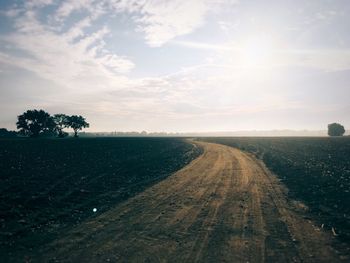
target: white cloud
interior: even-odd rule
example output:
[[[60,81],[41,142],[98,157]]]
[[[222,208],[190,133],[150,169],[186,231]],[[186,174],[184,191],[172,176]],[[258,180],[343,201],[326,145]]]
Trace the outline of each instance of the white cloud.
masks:
[[[170,42],[172,44],[184,47],[198,49],[208,50],[221,51],[227,50],[228,51],[233,49],[233,47],[229,45],[215,44],[199,42],[191,41],[180,41],[174,40]]]
[[[8,35],[1,37],[0,40],[10,45],[10,50],[18,52],[9,59],[4,59],[4,53],[1,62],[15,65],[36,73],[39,77],[54,81],[66,87],[72,86],[79,87],[86,89],[90,86],[95,86],[91,80],[100,81],[100,86],[110,87],[116,83],[120,83],[121,77],[115,73],[127,73],[134,67],[134,63],[127,58],[113,53],[106,49],[104,39],[111,31],[105,26],[94,32],[89,34],[84,33],[84,29],[90,26],[92,20],[88,17],[83,19],[71,26],[69,30],[65,33],[57,33],[49,27],[37,20],[37,13],[33,10],[29,10],[15,19],[15,23],[16,31]]]
[[[238,1],[218,0],[190,0],[192,1],[174,0],[170,1],[164,0],[145,0],[141,1],[137,0],[131,0],[127,1],[112,1],[112,7],[118,12],[128,12],[134,14],[134,19],[137,25],[138,25],[137,30],[144,33],[147,44],[153,47],[158,47],[177,37],[191,33],[205,23],[205,18],[210,11],[214,11],[221,8],[229,3],[231,5],[236,3]]]
[[[205,15],[208,10],[208,5],[204,0],[183,1],[179,0],[167,1],[155,0],[157,1],[150,1],[146,2],[142,9],[142,17],[137,19],[141,31],[145,33],[145,37],[148,44],[155,47],[161,45],[177,36],[188,34],[203,24]]]
[[[130,71],[134,66],[134,63],[129,60],[114,54],[110,54],[108,53],[100,57],[97,57],[96,60],[97,61],[106,67],[111,69],[119,73],[126,73]]]
[[[12,54],[19,54],[4,57],[4,50],[1,58],[2,62],[21,67],[36,73],[40,77],[54,81],[64,86],[91,86],[92,80],[100,81],[99,86],[111,87],[119,84],[121,77],[115,74],[123,74],[128,72],[134,67],[134,63],[127,58],[111,52],[105,48],[105,38],[111,33],[107,25],[88,34],[87,30],[99,16],[106,13],[110,15],[114,12],[128,12],[133,14],[140,31],[144,32],[147,43],[152,46],[159,46],[179,35],[190,33],[204,22],[204,18],[209,8],[215,2],[198,0],[188,1],[163,1],[159,0],[129,1],[119,1],[71,0],[63,1],[52,14],[48,14],[45,22],[39,21],[40,8],[54,3],[50,0],[34,0],[26,2],[25,8],[16,7],[11,10],[20,10],[11,14],[16,29],[13,33],[1,37],[1,41],[11,46]],[[83,18],[71,25],[66,24],[67,29],[62,33],[62,26],[67,18],[75,12],[85,11]],[[60,24],[59,28],[52,25]]]
[[[287,65],[292,65],[323,70],[328,71],[333,71],[350,70],[350,49],[340,49],[336,50],[328,49],[315,49],[313,50],[292,50],[287,53],[286,61]]]
[[[37,78],[30,83],[16,83],[10,88],[21,86],[33,90],[36,83],[41,84],[41,89],[33,97],[27,96],[21,101],[21,107],[47,107],[52,112],[61,111],[81,113],[87,116],[91,122],[103,128],[103,121],[114,126],[107,129],[138,127],[142,129],[182,129],[185,125],[203,127],[217,123],[226,127],[231,119],[234,125],[240,121],[254,121],[264,118],[257,117],[261,113],[279,114],[287,110],[291,111],[304,109],[304,104],[292,99],[284,91],[293,89],[294,74],[278,79],[282,67],[294,67],[323,70],[341,70],[350,68],[350,52],[346,50],[297,50],[288,45],[283,49],[273,51],[275,59],[270,72],[261,69],[262,75],[256,75],[252,68],[241,70],[237,55],[241,51],[234,37],[242,25],[225,22],[225,17],[218,16],[218,8],[237,1],[204,0],[174,1],[147,0],[71,0],[56,2],[45,0],[27,1],[26,8],[15,8],[6,12],[8,19],[13,19],[14,32],[0,36],[0,67],[4,64],[23,68],[48,81]],[[157,50],[137,44],[138,38],[129,32],[131,26],[136,28],[150,47],[158,47],[168,43],[172,45],[158,51],[171,50],[175,52],[163,53],[162,61],[146,61],[158,57]],[[135,61],[139,61],[146,67],[126,75],[135,65],[129,58],[108,48],[119,44],[123,45],[120,50],[125,50],[135,56]],[[191,36],[176,38],[189,34],[206,25],[208,30],[191,39]],[[147,65],[152,65],[152,73],[159,77],[135,78],[136,74],[147,75],[148,70]],[[225,43],[209,33],[221,28],[218,33],[225,33]],[[109,37],[116,32],[122,36],[113,43]],[[5,69],[4,75],[11,71],[11,67],[1,67],[0,72]],[[51,5],[49,13],[40,8]],[[202,52],[193,52],[184,48],[198,49]],[[183,62],[178,63],[182,55],[187,58]],[[163,76],[158,72],[174,72]],[[177,122],[177,126],[171,127],[171,121]],[[166,60],[175,61],[174,66]],[[213,43],[213,39],[218,40],[217,44]]]
[[[84,30],[84,29],[89,27],[90,26],[91,26],[92,21],[91,17],[87,17],[79,21],[68,30],[69,31],[65,33],[66,37],[72,41],[74,41],[76,38],[81,37],[85,35]]]
[[[42,7],[53,4],[53,0],[27,0],[25,3],[26,7],[29,8],[33,8]]]
[[[133,18],[137,26],[135,30],[143,33],[147,44],[153,47],[158,47],[175,38],[192,32],[203,25],[206,17],[209,12],[214,12],[228,4],[231,6],[238,1],[220,0],[193,0],[189,1],[175,0],[170,1],[164,0],[99,0],[67,0],[62,2],[55,12],[54,21],[59,21],[62,25],[62,21],[76,12],[84,11],[88,13],[88,17],[84,21],[90,20],[90,22],[98,18],[104,14],[113,15],[113,13],[128,13],[133,15]],[[42,6],[53,4],[53,0],[33,0],[26,3],[26,7],[30,9],[44,7]],[[16,15],[16,8],[8,11],[8,15]]]
[[[303,49],[283,48],[277,47],[270,50],[268,65],[266,65],[265,69],[269,69],[283,67],[301,67],[310,68],[328,71],[333,71],[346,70],[350,69],[350,49],[330,49],[326,48],[310,49]],[[215,44],[190,41],[178,41],[174,40],[169,43],[187,48],[212,51],[216,51],[218,55],[214,58],[210,59],[211,65],[215,64],[218,66],[236,69],[244,68],[239,59],[243,50],[244,52],[244,46],[242,47],[237,44],[228,43],[224,44]],[[255,66],[258,67],[265,68],[258,65]]]
[[[65,18],[71,15],[73,12],[82,10],[86,10],[90,11],[91,15],[93,13],[100,13],[98,8],[99,6],[96,2],[95,0],[65,0],[59,7],[56,12],[56,19],[60,20]]]
[[[188,34],[192,32],[204,24],[205,17],[209,11],[215,7],[221,6],[225,2],[231,1],[205,0],[193,0],[189,1],[175,0],[170,1],[164,0],[103,0],[99,1],[93,0],[66,0],[58,7],[54,17],[56,21],[62,21],[74,13],[84,11],[88,12],[90,17],[96,19],[103,14],[123,13],[125,12],[133,15],[133,18],[137,26],[136,30],[143,33],[147,44],[153,47],[157,47],[162,45],[175,37]],[[50,4],[51,0],[37,0],[31,6],[41,7],[40,3]]]

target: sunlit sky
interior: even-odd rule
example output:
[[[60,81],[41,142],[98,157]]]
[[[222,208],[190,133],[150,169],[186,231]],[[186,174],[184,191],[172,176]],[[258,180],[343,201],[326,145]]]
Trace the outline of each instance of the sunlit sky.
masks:
[[[186,0],[38,0],[14,1],[0,0],[0,127],[15,129],[16,116],[28,109],[43,109],[51,113],[82,114],[90,124],[90,131],[156,131],[179,132],[290,129],[325,129],[329,122],[339,122],[350,129],[350,1],[346,0]]]

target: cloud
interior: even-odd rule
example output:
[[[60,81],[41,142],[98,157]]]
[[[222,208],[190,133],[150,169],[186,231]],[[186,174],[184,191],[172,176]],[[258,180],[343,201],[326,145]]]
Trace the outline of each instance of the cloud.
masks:
[[[294,65],[303,67],[307,68],[311,68],[323,70],[328,71],[341,71],[350,69],[350,49],[340,49],[336,50],[332,49],[315,49],[313,50],[292,50],[286,54],[290,57],[287,57],[289,65]]]
[[[218,0],[193,0],[189,1],[177,0],[168,1],[164,0],[145,0],[141,1],[137,0],[132,0],[128,1],[114,1],[113,8],[118,12],[128,12],[134,14],[134,20],[137,25],[137,31],[144,33],[146,42],[150,47],[158,47],[163,45],[176,37],[186,35],[193,32],[205,23],[205,19],[209,12],[222,8],[229,3],[231,5],[236,3],[238,1]]]
[[[102,15],[106,14],[110,16],[114,14],[127,13],[131,14],[136,25],[135,30],[144,34],[145,40],[148,45],[152,47],[158,47],[179,36],[189,34],[204,24],[206,15],[211,11],[215,10],[220,7],[229,2],[232,4],[232,1],[206,0],[193,0],[189,1],[175,0],[170,1],[164,0],[130,0],[126,1],[122,0],[102,0],[98,1],[94,0],[66,0],[55,10],[54,20],[61,22],[72,14],[84,11],[88,13],[91,18],[96,19]],[[33,0],[26,5],[32,7],[43,7],[41,6],[52,4],[52,0]]]
[[[84,32],[86,28],[90,27],[92,19],[91,17],[86,17],[71,25],[65,33],[57,32],[49,26],[39,21],[37,12],[31,9],[26,11],[21,15],[14,18],[14,25],[16,29],[13,33],[1,37],[0,41],[7,46],[7,50],[2,50],[2,54],[0,60],[3,64],[9,64],[23,68],[29,71],[35,72],[40,77],[54,81],[66,87],[72,86],[88,88],[92,86],[94,82],[99,81],[102,86],[110,86],[114,83],[120,83],[122,78],[120,75],[128,72],[134,68],[134,63],[129,59],[124,56],[118,55],[106,49],[104,40],[110,33],[109,27],[105,26],[89,33]]]
[[[293,45],[279,46],[273,51],[275,58],[269,69],[242,69],[236,56],[239,52],[239,30],[246,32],[243,19],[241,24],[231,18],[233,14],[238,16],[239,12],[223,14],[219,11],[234,1],[218,0],[167,1],[153,0],[70,0],[63,1],[33,0],[5,12],[14,31],[0,35],[0,62],[1,82],[2,90],[2,109],[12,109],[15,114],[29,107],[42,107],[53,113],[60,112],[83,114],[94,125],[91,130],[131,129],[180,130],[184,127],[196,127],[205,129],[210,125],[219,129],[223,127],[235,128],[238,123],[250,123],[255,128],[255,121],[264,120],[263,115],[283,116],[277,121],[286,120],[283,112],[310,111],[305,105],[315,110],[320,106],[316,103],[312,104],[314,97],[301,101],[287,92],[299,87],[321,86],[311,76],[307,82],[303,82],[310,71],[333,71],[350,69],[350,52],[346,49],[325,49],[312,50],[309,45],[302,49],[293,49]],[[302,75],[296,71],[280,72],[289,67],[301,69]],[[323,90],[333,87],[333,82],[324,86]],[[146,46],[139,43],[140,36],[146,42]],[[294,84],[296,77],[300,79],[301,85]]]
[[[91,8],[94,1],[92,0],[69,0],[63,2],[56,12],[56,18],[59,19],[65,18],[75,11],[77,11],[83,9],[90,9],[92,12]]]
[[[136,21],[139,25],[140,30],[145,33],[145,39],[149,45],[155,47],[160,46],[177,36],[186,35],[202,25],[204,22],[204,18],[208,10],[208,5],[204,0],[184,1],[179,0],[167,1],[155,0],[157,1],[148,1],[142,8],[142,17],[138,18]]]
[[[42,7],[53,4],[53,0],[29,0],[25,2],[26,9],[27,8],[33,8]]]
[[[311,49],[283,48],[277,47],[269,50],[270,56],[268,65],[264,69],[268,69],[284,67],[300,67],[316,69],[327,71],[341,71],[350,69],[350,49],[337,49],[323,48]],[[170,42],[173,45],[180,46],[185,48],[212,51],[216,51],[217,55],[215,59],[211,58],[210,59],[212,67],[214,64],[219,67],[223,67],[240,70],[239,69],[244,68],[239,59],[242,54],[240,53],[245,50],[237,44],[230,43],[222,44],[216,44],[191,41],[178,41],[174,40]],[[259,67],[263,69],[260,65],[256,65],[257,69]]]
[[[131,14],[136,25],[135,30],[144,34],[145,40],[148,45],[152,47],[158,47],[179,36],[186,35],[194,31],[205,23],[205,19],[209,12],[214,12],[228,5],[233,5],[238,1],[218,0],[193,0],[189,1],[175,0],[171,1],[161,0],[131,0],[127,1],[121,0],[102,0],[98,1],[94,0],[66,0],[60,4],[51,18],[57,22],[56,25],[62,25],[62,22],[73,14],[85,11],[88,15],[88,19],[95,20],[102,15],[106,15],[111,16],[115,13],[127,13]],[[53,0],[33,0],[26,3],[25,8],[21,10],[30,9],[41,8],[45,6],[54,4]],[[7,11],[8,15],[15,16],[18,12],[19,8],[14,8]]]
[[[122,86],[130,80],[119,75],[127,73],[136,66],[129,58],[110,51],[106,48],[105,39],[112,33],[107,25],[98,28],[92,27],[94,23],[101,15],[125,12],[134,14],[133,18],[138,26],[138,30],[144,33],[146,41],[150,46],[160,46],[177,36],[189,33],[204,23],[204,18],[210,6],[218,3],[218,1],[203,1],[199,0],[187,1],[166,1],[154,0],[134,1],[120,1],[70,0],[64,1],[58,5],[50,0],[34,0],[26,2],[24,6],[15,5],[9,12],[14,24],[15,31],[10,34],[1,36],[0,40],[6,47],[1,50],[0,61],[4,64],[20,67],[33,72],[44,79],[48,79],[67,87],[72,86],[88,88],[95,82],[99,82],[98,86],[111,89]],[[48,5],[53,5],[53,12],[43,14],[40,9]],[[79,19],[73,23],[69,22],[69,17],[80,11]]]
[[[229,45],[215,44],[199,42],[191,41],[180,41],[174,40],[169,43],[176,45],[189,48],[206,50],[221,51],[228,50],[226,51],[233,50],[233,47]]]
[[[88,12],[90,17],[93,19],[97,19],[98,18],[109,11],[106,6],[106,5],[112,1],[108,0],[103,0],[99,1],[95,0],[65,0],[61,4],[56,11],[54,16],[55,20],[62,21],[71,15],[75,12],[84,11]]]

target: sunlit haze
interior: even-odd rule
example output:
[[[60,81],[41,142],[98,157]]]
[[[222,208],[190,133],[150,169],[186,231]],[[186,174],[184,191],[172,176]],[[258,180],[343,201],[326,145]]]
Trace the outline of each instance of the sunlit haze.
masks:
[[[0,8],[0,127],[15,129],[16,116],[29,109],[43,109],[52,114],[59,113],[84,115],[90,124],[88,131],[137,131],[196,132],[287,129],[304,130],[325,130],[328,123],[339,122],[350,129],[350,2],[345,0],[273,0],[263,1],[205,0],[173,1],[157,0],[67,0],[63,1],[43,0],[13,1],[1,0]]]

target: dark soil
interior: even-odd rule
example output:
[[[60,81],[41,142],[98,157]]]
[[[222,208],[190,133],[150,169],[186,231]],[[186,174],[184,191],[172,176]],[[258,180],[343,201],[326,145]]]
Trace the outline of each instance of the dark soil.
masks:
[[[318,222],[319,226],[333,232],[332,227],[335,232],[336,236],[349,247],[350,241],[350,137],[328,138],[265,138],[235,137],[227,138],[205,138],[204,141],[219,143],[235,147],[254,154],[265,162],[268,168],[274,172],[278,177],[289,189],[289,196],[293,199],[300,200],[307,204],[310,209],[311,216]]]
[[[56,238],[63,232],[87,219],[98,215],[140,192],[178,170],[184,166],[200,154],[200,150],[182,139],[168,138],[88,138],[84,139],[0,139],[0,191],[1,195],[0,204],[0,257],[3,262],[17,260],[27,254],[38,249],[44,244]]]

